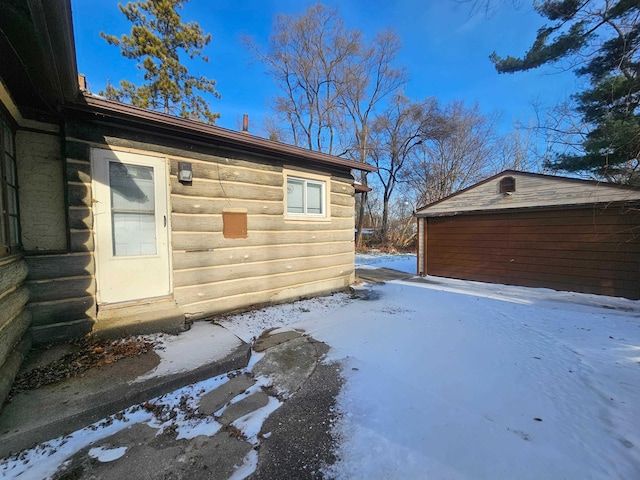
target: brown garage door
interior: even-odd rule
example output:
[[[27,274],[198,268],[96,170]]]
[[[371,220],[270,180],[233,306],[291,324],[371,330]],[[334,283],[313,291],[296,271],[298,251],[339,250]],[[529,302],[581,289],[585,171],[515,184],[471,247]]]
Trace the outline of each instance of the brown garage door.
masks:
[[[594,208],[463,215],[447,217],[433,217],[427,219],[425,271],[430,275],[489,282],[539,287],[640,299],[640,211],[636,208],[610,206],[606,208]]]

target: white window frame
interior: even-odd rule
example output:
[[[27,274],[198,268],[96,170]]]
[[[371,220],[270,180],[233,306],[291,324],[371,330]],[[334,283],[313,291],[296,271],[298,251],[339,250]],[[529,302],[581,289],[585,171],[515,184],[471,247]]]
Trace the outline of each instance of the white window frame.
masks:
[[[290,170],[284,170],[284,214],[285,220],[330,221],[330,176],[327,176]],[[295,213],[289,212],[288,205],[288,183],[289,179],[303,182],[303,193],[304,197],[303,202],[304,207],[304,212],[300,213]],[[321,185],[321,203],[323,212],[319,214],[307,212],[307,186],[308,184]]]

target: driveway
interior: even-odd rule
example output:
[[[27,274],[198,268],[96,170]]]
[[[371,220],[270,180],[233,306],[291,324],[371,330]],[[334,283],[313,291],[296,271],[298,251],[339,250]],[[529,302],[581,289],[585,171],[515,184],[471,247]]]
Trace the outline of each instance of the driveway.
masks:
[[[640,303],[623,299],[433,278],[413,278],[360,285],[353,294],[341,294],[253,311],[217,320],[224,328],[250,344],[268,328],[296,343],[313,345],[310,367],[305,367],[296,387],[290,386],[288,372],[301,369],[295,353],[271,350],[280,363],[273,368],[256,367],[247,395],[263,391],[279,402],[263,397],[256,414],[228,420],[244,443],[222,472],[209,467],[206,474],[212,478],[346,478],[386,479],[415,478],[480,479],[640,478],[640,343]],[[225,456],[215,446],[223,430],[191,425],[192,440],[175,449],[180,436],[158,437],[171,424],[149,421],[143,429],[144,445],[157,445],[155,452],[183,452],[166,465],[163,475],[149,478],[187,478]],[[135,451],[125,429],[86,463],[91,446],[87,443],[67,466],[83,466],[92,478],[118,478],[111,473],[128,471],[129,462],[144,460],[144,453],[127,458],[126,452],[145,451],[144,446]],[[67,457],[41,447],[15,457],[43,465],[48,461],[61,465]],[[207,426],[226,421],[216,409],[226,401],[195,411]],[[219,397],[217,380],[192,387],[193,397]],[[202,339],[204,325],[178,337],[184,348],[194,331]],[[172,356],[167,348],[159,368],[174,363],[184,352]],[[271,363],[255,352],[247,372],[255,365]],[[10,478],[16,464],[5,463],[0,476]],[[183,393],[164,396],[164,405],[173,397],[179,410]],[[72,437],[91,441],[90,427]],[[242,389],[232,392],[240,402]],[[375,267],[389,266],[376,260]]]

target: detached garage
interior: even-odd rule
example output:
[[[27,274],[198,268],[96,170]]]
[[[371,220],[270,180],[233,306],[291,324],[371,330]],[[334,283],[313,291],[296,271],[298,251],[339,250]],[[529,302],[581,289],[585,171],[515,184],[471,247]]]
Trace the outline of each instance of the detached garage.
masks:
[[[526,286],[640,299],[640,189],[569,178],[528,173],[508,170],[445,198],[417,210],[418,230],[418,274],[487,282]]]

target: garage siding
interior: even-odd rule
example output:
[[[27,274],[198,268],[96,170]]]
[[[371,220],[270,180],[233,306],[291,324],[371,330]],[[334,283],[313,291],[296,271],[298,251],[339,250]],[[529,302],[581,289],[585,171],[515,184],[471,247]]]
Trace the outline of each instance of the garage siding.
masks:
[[[473,214],[427,218],[427,231],[425,237],[425,274],[478,281],[546,288],[640,299],[640,209],[609,206],[602,208],[585,208],[529,211],[525,212]]]

